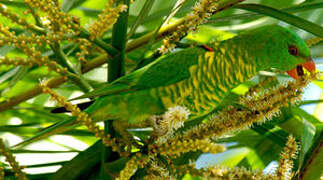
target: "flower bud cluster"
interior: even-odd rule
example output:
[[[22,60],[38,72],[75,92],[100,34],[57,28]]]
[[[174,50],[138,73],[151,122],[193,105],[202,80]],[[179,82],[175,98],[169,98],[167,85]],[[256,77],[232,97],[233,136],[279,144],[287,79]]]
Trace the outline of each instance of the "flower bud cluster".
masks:
[[[166,53],[170,51],[175,47],[175,43],[177,42],[191,31],[195,31],[199,25],[206,23],[218,6],[217,2],[219,1],[217,0],[200,0],[200,1],[196,3],[192,10],[192,12],[186,15],[184,19],[184,23],[178,26],[174,32],[167,37],[162,41],[162,46],[159,50],[162,54]]]
[[[6,148],[4,143],[2,139],[0,137],[0,155],[4,156],[6,161],[9,163],[11,167],[11,171],[14,172],[15,177],[19,180],[28,180],[27,176],[26,175],[22,170],[24,167],[20,166],[18,162],[17,162],[15,158],[8,148]],[[4,170],[0,168],[0,178],[3,177],[4,174]]]
[[[26,18],[20,17],[15,13],[10,12],[10,10],[4,6],[5,5],[0,4],[0,14],[5,17],[6,17],[11,20],[11,21],[16,23],[24,27],[24,29],[33,29],[34,27],[34,25],[27,22]]]
[[[315,37],[315,38],[310,39],[306,41],[306,44],[310,47],[315,45],[323,41],[323,38],[319,37]]]
[[[149,156],[145,156],[140,153],[136,153],[126,164],[125,168],[121,171],[117,180],[129,180],[137,170],[139,168],[143,168],[150,160]]]
[[[291,81],[286,85],[278,85],[277,87],[271,88],[264,93],[253,96],[248,95],[251,93],[248,93],[244,96],[240,98],[240,103],[244,108],[232,106],[229,106],[220,111],[215,114],[205,123],[200,124],[184,132],[184,134],[173,138],[173,139],[194,138],[202,139],[216,137],[220,137],[228,133],[233,131],[242,130],[250,127],[254,123],[262,123],[270,119],[279,113],[279,109],[283,107],[287,107],[291,104],[297,103],[300,99],[303,92],[303,88],[311,82],[311,80],[317,79],[317,73],[312,73],[314,74],[306,75],[297,81]]]
[[[281,154],[275,174],[279,180],[291,179],[292,173],[293,163],[293,159],[296,159],[296,155],[299,149],[296,141],[294,137],[293,136],[289,136],[285,146]]]
[[[83,125],[87,126],[88,130],[93,133],[96,137],[101,139],[103,144],[107,146],[108,147],[112,146],[113,151],[117,151],[118,152],[123,144],[120,142],[116,143],[117,139],[113,138],[111,138],[110,134],[106,134],[103,130],[99,128],[88,114],[82,111],[75,105],[67,101],[65,97],[61,96],[55,92],[47,86],[46,82],[41,82],[41,86],[43,91],[43,93],[47,93],[50,94],[51,98],[57,101],[59,105],[64,106],[67,110],[71,112],[73,116],[77,117],[77,121],[81,123]]]
[[[192,151],[199,151],[212,153],[214,154],[225,151],[225,147],[223,145],[219,145],[211,142],[211,141],[204,139],[203,140],[197,139],[184,139],[186,140],[181,140],[173,141],[170,143],[166,143],[155,145],[150,145],[149,148],[151,153],[156,154],[158,153],[162,155],[166,155],[174,157],[177,157],[184,153]]]
[[[90,27],[90,32],[91,34],[90,39],[92,39],[92,40],[103,35],[107,30],[111,28],[111,27],[117,20],[119,16],[119,13],[126,11],[127,11],[127,6],[123,4],[119,4],[117,7],[113,7],[113,2],[115,1],[110,0],[108,4],[107,2],[105,9],[102,12],[98,17],[98,20],[93,23]]]

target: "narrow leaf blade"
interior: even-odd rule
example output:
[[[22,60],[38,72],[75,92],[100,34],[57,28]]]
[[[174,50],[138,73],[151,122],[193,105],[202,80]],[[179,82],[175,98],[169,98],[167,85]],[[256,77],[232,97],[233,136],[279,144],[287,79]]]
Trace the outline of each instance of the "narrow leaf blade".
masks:
[[[313,34],[319,37],[323,37],[323,28],[320,26],[311,22],[296,16],[267,6],[256,4],[240,4],[234,7],[237,7],[235,8],[244,9],[250,11],[256,12],[258,13],[267,15],[283,21],[289,24],[293,25]]]

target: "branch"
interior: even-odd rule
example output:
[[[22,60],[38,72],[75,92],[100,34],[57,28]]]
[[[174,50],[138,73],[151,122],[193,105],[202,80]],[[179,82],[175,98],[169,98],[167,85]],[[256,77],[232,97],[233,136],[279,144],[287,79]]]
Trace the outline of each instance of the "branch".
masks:
[[[22,93],[7,100],[0,103],[0,112],[4,111],[18,104],[36,96],[42,93],[42,90],[40,85],[38,85],[33,88],[23,92],[24,93]],[[86,65],[82,70],[82,73],[85,73],[105,63],[106,63],[107,55],[102,55],[94,59],[88,63]],[[47,79],[47,83],[48,87],[53,88],[57,87],[62,84],[68,81],[69,80],[65,77],[61,76],[60,77],[52,78],[48,80]]]

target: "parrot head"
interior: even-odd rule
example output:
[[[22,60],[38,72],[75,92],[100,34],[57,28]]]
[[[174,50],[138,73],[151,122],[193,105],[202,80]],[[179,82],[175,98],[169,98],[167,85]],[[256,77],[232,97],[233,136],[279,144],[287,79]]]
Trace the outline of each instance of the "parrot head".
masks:
[[[279,64],[281,65],[280,69],[285,70],[292,78],[296,79],[304,74],[303,69],[304,67],[307,71],[311,72],[315,71],[316,67],[314,61],[312,60],[310,51],[308,47],[304,41],[295,33],[287,29],[284,29],[285,33],[283,33],[283,37],[284,35],[286,39],[285,42],[284,40],[282,46],[286,49],[284,50],[283,50],[286,57],[283,60],[284,63]]]
[[[287,40],[288,48],[288,63],[292,63],[295,67],[292,68],[287,70],[287,72],[292,78],[296,79],[304,74],[303,69],[304,67],[307,71],[312,72],[314,72],[316,68],[314,62],[311,57],[309,48],[308,47],[304,41],[298,36],[292,32],[291,31],[291,35],[295,37],[289,37],[288,42]]]
[[[312,60],[310,51],[308,47],[304,41],[298,35],[292,31],[283,27],[275,25],[265,26],[261,28],[256,29],[253,33],[249,33],[255,35],[253,39],[257,38],[257,41],[263,41],[259,42],[260,46],[256,47],[259,51],[261,51],[266,55],[261,58],[267,58],[263,61],[267,62],[266,67],[274,68],[284,72],[287,72],[292,78],[297,79],[304,74],[303,68],[310,72],[315,72],[315,65],[313,60]]]

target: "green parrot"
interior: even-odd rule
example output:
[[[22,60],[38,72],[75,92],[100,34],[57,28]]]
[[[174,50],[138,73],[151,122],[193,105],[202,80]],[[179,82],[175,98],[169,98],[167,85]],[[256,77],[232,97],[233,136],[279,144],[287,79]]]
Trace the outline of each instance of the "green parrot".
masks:
[[[309,71],[315,71],[315,65],[311,58],[310,51],[305,42],[293,32],[280,26],[273,25],[259,28],[241,34],[233,38],[222,42],[211,52],[197,47],[185,49],[160,58],[154,62],[125,76],[118,79],[112,83],[100,89],[82,97],[88,97],[100,94],[104,96],[98,98],[86,111],[93,119],[108,120],[116,120],[127,121],[130,123],[136,123],[144,121],[153,115],[161,114],[171,107],[176,106],[183,106],[189,109],[192,116],[201,116],[212,111],[231,90],[238,85],[254,76],[260,71],[274,68],[283,72],[287,71],[289,75],[296,79],[298,78],[297,66],[302,66]]]
[[[221,101],[232,89],[256,75],[259,71],[266,70],[275,69],[281,72],[286,72],[292,77],[297,79],[299,75],[303,74],[302,66],[310,72],[315,71],[315,65],[311,57],[310,51],[305,42],[295,33],[285,28],[275,25],[270,25],[247,31],[238,35],[233,38],[220,42],[212,51],[199,47],[193,47],[178,51],[164,56],[140,69],[128,74],[105,86],[82,96],[79,98],[99,96],[96,101],[85,110],[96,121],[114,120],[124,122],[131,124],[142,124],[152,116],[162,114],[169,108],[176,106],[185,106],[190,112],[190,118],[200,117],[209,113],[217,107]]]

